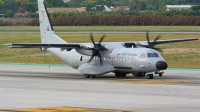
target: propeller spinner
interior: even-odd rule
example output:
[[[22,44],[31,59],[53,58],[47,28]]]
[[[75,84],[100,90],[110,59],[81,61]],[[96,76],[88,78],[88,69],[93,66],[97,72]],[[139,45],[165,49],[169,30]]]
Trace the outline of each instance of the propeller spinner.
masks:
[[[149,39],[149,31],[146,31],[146,36],[148,44],[148,45],[137,44],[140,46],[153,49],[158,51],[161,52],[162,52],[162,50],[158,48],[153,47],[156,45],[156,41],[162,37],[159,35],[155,38],[153,42],[150,42]]]

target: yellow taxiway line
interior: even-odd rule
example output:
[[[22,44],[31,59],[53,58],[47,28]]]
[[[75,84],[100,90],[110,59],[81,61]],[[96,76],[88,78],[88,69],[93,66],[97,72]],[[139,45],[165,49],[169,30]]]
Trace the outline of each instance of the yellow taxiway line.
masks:
[[[117,83],[124,84],[153,84],[166,83],[184,83],[189,82],[191,81],[183,80],[162,80],[158,79],[160,80],[156,80],[152,79],[154,80],[141,80],[127,81],[119,82]]]
[[[64,107],[54,107],[38,108],[30,108],[16,109],[12,109],[0,110],[0,112],[123,112],[126,110],[119,110],[105,109],[89,108],[84,108],[72,107],[68,107],[62,106]],[[128,112],[139,112],[137,111],[125,111]]]

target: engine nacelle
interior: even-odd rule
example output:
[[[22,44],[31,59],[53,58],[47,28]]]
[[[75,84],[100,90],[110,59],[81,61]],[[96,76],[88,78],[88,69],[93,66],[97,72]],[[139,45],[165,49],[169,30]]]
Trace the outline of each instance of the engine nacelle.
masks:
[[[88,50],[84,48],[78,48],[74,49],[77,50],[75,51],[83,55],[91,56],[93,51],[94,50]]]

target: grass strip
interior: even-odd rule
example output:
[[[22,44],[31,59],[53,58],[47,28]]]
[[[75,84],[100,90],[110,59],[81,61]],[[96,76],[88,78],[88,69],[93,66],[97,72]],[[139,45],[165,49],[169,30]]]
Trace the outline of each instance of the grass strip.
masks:
[[[54,30],[56,31],[56,30],[73,31],[91,31],[89,30],[96,31],[147,31],[145,30],[154,31],[200,31],[200,27],[198,26],[54,26]],[[26,30],[24,31],[38,30],[39,32],[39,26],[0,26],[0,30],[2,31],[9,30]]]

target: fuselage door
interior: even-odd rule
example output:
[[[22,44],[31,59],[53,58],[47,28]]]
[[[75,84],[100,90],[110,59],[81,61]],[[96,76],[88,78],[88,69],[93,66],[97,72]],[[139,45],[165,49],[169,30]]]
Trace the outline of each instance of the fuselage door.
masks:
[[[83,60],[83,56],[79,55],[78,53],[74,53],[72,59],[72,64],[74,68],[78,68],[78,67],[82,61]]]
[[[136,60],[134,56],[130,56],[129,59],[130,57],[130,61],[128,62],[130,66],[132,69],[136,69]]]

